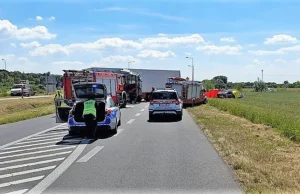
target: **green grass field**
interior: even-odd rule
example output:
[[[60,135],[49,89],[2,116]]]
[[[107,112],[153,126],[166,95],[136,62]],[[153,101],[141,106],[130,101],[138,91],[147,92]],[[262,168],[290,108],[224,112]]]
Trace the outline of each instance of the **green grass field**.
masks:
[[[299,107],[300,97],[300,93],[294,91],[266,92],[261,93],[251,92],[245,92],[245,97],[242,99],[209,99],[209,104],[221,110],[230,112],[231,114],[243,117],[249,120],[254,123],[259,123],[267,125],[278,130],[287,137],[295,141],[300,141],[300,111]]]

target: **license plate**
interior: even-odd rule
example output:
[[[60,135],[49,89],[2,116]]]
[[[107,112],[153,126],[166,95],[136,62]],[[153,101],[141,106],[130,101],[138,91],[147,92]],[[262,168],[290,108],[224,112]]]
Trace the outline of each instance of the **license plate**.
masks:
[[[168,107],[170,105],[168,104],[159,104],[160,107]]]

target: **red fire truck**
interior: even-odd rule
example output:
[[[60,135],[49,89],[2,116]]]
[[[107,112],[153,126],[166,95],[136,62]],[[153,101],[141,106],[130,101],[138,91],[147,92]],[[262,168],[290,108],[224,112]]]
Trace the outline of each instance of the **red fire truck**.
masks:
[[[73,96],[73,89],[72,85],[76,83],[91,82],[104,83],[107,89],[107,93],[111,95],[116,104],[120,105],[122,108],[126,107],[127,102],[141,102],[141,92],[140,79],[139,75],[129,71],[125,71],[121,73],[117,73],[110,71],[95,72],[91,71],[83,70],[63,70],[64,72],[63,78],[64,98],[67,100],[72,100]]]
[[[186,79],[179,77],[169,77],[166,84],[165,85],[166,88],[171,88],[176,90],[181,99],[183,103],[183,105],[189,105],[193,106],[199,104],[204,104],[207,102],[206,95],[206,91],[202,83],[198,81],[187,81]]]

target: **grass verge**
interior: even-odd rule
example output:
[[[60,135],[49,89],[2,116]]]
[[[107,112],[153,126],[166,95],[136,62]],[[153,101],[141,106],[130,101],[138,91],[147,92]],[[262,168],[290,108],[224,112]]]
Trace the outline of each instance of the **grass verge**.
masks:
[[[255,124],[243,118],[235,116],[217,109],[208,105],[201,106],[188,109],[194,119],[204,132],[221,156],[231,168],[244,189],[246,193],[299,193],[300,189],[300,146],[296,142],[290,141],[275,130],[272,130],[271,127],[260,124]]]
[[[24,99],[17,100],[1,101],[0,102],[0,125],[2,124],[6,124],[33,118],[51,114],[55,112],[55,108],[54,104],[53,97],[48,98]]]

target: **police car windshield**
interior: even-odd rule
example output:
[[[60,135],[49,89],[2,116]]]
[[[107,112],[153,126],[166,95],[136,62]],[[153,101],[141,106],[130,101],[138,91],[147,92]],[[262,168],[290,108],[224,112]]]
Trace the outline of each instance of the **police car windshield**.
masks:
[[[152,100],[161,99],[170,99],[174,100],[175,98],[177,101],[177,97],[176,92],[171,92],[165,91],[167,92],[154,92],[152,95]]]
[[[104,96],[104,89],[100,87],[94,87],[91,85],[85,85],[83,86],[74,86],[74,88],[77,98],[90,98],[88,97],[97,98],[103,98]]]

